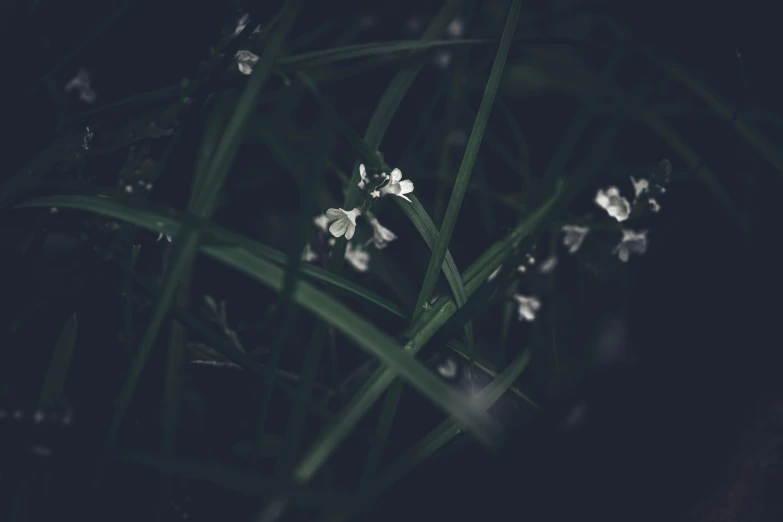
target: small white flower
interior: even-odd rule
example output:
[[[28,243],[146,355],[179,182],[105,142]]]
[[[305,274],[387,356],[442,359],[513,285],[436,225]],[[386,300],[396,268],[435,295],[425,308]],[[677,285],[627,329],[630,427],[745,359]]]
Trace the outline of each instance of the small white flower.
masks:
[[[526,257],[528,264],[532,265],[535,263],[535,259],[532,255],[528,254]]]
[[[385,248],[388,244],[390,242],[398,238],[396,235],[388,229],[382,226],[376,218],[372,217],[368,219],[373,231],[373,236],[367,243],[372,242],[376,248],[381,249]]]
[[[360,211],[357,207],[350,211],[346,211],[342,209],[336,209],[332,208],[327,210],[326,215],[330,222],[329,231],[334,237],[339,237],[345,235],[346,239],[350,240],[354,235],[356,224],[356,217],[360,215]]]
[[[589,227],[582,227],[574,225],[566,225],[560,228],[565,234],[563,241],[564,246],[568,248],[570,254],[575,254],[580,248],[585,238],[589,231]]]
[[[599,189],[595,197],[595,203],[604,209],[610,216],[615,218],[619,222],[626,220],[630,213],[630,205],[627,199],[621,196],[617,187],[609,187],[607,190]]]
[[[641,254],[645,253],[647,248],[647,231],[635,232],[629,229],[622,229],[623,236],[621,242],[614,248],[613,253],[617,254],[620,260],[625,263],[629,260],[630,253]]]
[[[84,68],[80,68],[76,75],[65,84],[65,91],[69,92],[73,90],[77,90],[79,94],[79,98],[86,103],[93,103],[96,98],[96,92],[91,88],[90,81],[90,75]]]
[[[549,258],[542,262],[539,268],[540,272],[545,274],[549,273],[553,271],[557,264],[557,258],[554,256],[549,257]]]
[[[635,194],[635,198],[637,198],[643,193],[649,191],[649,182],[646,178],[641,178],[637,180],[631,175],[630,178],[634,187]]]
[[[538,309],[540,309],[541,305],[540,301],[535,297],[527,297],[516,293],[513,297],[518,303],[519,320],[533,321],[535,319],[535,315]]]
[[[313,219],[314,224],[322,231],[326,232],[330,221],[326,214],[321,214]]]
[[[500,265],[489,275],[487,281],[490,282],[494,280],[500,272],[503,266],[501,265]]]
[[[437,67],[444,69],[450,64],[452,56],[450,52],[446,51],[441,51],[436,53],[434,58],[434,62]]]
[[[317,255],[311,248],[309,243],[307,243],[300,258],[306,262],[311,262],[317,260]]]
[[[163,233],[159,233],[159,236],[157,237],[156,242],[160,241],[165,237],[168,243],[172,241],[172,236],[168,235],[164,235]]]
[[[237,25],[233,33],[234,36],[238,36],[245,28],[249,20],[249,15],[250,14],[246,13],[238,20]]]
[[[259,57],[253,53],[249,51],[245,50],[241,50],[236,52],[235,59],[237,63],[238,69],[242,74],[246,75],[250,75],[253,71],[253,67],[257,64]]]
[[[456,377],[458,368],[457,364],[452,358],[448,358],[443,361],[437,366],[437,370],[440,375],[448,379],[452,379]]]
[[[527,269],[525,265],[520,265],[517,267],[517,271],[521,273],[522,273],[526,272],[526,268]]]
[[[345,259],[358,271],[363,272],[367,271],[369,264],[370,254],[359,246],[354,247],[349,241],[346,248]]]
[[[660,206],[655,199],[651,198],[650,197],[649,202],[652,211],[656,213],[660,211]]]
[[[464,33],[464,23],[460,18],[456,18],[450,22],[446,28],[447,35],[456,38],[461,37]]]
[[[379,198],[381,195],[380,191],[376,189],[377,190],[372,191],[370,194],[372,198]]]
[[[403,180],[401,171],[396,167],[391,173],[389,183],[380,190],[383,195],[391,194],[402,198],[411,203],[411,200],[407,197],[405,195],[413,192],[414,188],[412,181],[408,180]]]

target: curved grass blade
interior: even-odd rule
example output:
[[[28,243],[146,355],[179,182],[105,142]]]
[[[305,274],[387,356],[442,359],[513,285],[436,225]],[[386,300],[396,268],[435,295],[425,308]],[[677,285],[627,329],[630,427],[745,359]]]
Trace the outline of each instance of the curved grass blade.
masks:
[[[201,462],[194,459],[179,457],[168,457],[148,452],[128,450],[122,450],[113,457],[126,463],[132,463],[158,470],[167,474],[195,480],[209,482],[222,488],[250,496],[259,496],[285,494],[290,496],[305,505],[322,506],[339,506],[347,500],[345,493],[335,490],[325,490],[301,486],[294,483],[266,477],[260,473],[241,471],[223,465]]]
[[[310,160],[303,164],[310,173],[310,178],[300,189],[301,198],[300,213],[298,224],[288,257],[288,261],[278,306],[282,313],[282,322],[272,346],[270,364],[272,371],[276,370],[285,340],[295,326],[296,308],[293,295],[297,288],[300,269],[304,264],[301,258],[301,252],[308,241],[311,224],[311,216],[314,212],[321,189],[324,183],[326,160],[330,153],[331,141],[328,128],[321,116],[315,136],[315,145],[310,153]],[[300,404],[294,404],[290,414],[279,462],[284,463],[298,448],[307,412]],[[322,343],[318,343],[307,350],[304,366],[297,389],[301,397],[310,397],[312,387],[317,373]],[[274,374],[264,390],[262,409],[259,422],[257,448],[261,447],[267,413],[272,391]],[[306,172],[302,172],[302,177],[306,177]]]
[[[437,282],[447,250],[456,222],[483,136],[492,108],[510,46],[512,37],[515,30],[521,4],[521,0],[514,0],[510,9],[499,47],[481,103],[454,186],[453,190],[441,228],[438,235],[413,314],[413,320],[418,319],[424,309],[424,304],[429,300]]]
[[[67,321],[61,331],[45,378],[43,388],[38,403],[38,409],[49,409],[57,407],[62,399],[68,371],[73,355],[75,343],[78,333],[78,319],[74,313]]]
[[[361,348],[387,365],[393,377],[398,373],[436,405],[460,420],[477,436],[478,440],[490,447],[494,447],[498,441],[497,425],[488,416],[465,406],[466,401],[463,395],[443,383],[425,367],[398,345],[394,340],[362,318],[357,316],[345,306],[302,280],[293,296],[297,303],[334,326]],[[202,244],[198,247],[204,253],[278,291],[282,290],[283,278],[283,269],[268,261],[255,256],[240,246]],[[148,215],[141,217],[138,213],[116,212],[116,201],[101,199],[90,211],[100,206],[115,207],[112,215],[152,230],[160,229],[156,224],[166,219],[173,234],[179,226],[173,217],[161,215]],[[51,200],[60,201],[71,207],[83,208],[73,204],[72,197],[37,198],[36,206],[51,206]]]
[[[283,17],[270,36],[265,50],[259,60],[256,70],[251,76],[238,101],[234,113],[230,120],[210,162],[210,166],[203,183],[203,192],[194,196],[189,205],[199,217],[209,217],[214,209],[218,196],[241,142],[241,137],[253,113],[253,109],[258,95],[263,88],[276,58],[282,48],[283,43],[304,0],[290,0],[285,3]],[[160,298],[153,312],[152,317],[143,337],[122,392],[116,403],[115,413],[107,439],[107,448],[113,445],[148,356],[156,339],[160,328],[171,306],[182,273],[197,249],[200,235],[197,231],[186,231],[182,238],[175,243],[171,261]]]
[[[434,429],[402,457],[398,458],[388,471],[373,484],[368,485],[366,491],[360,491],[356,496],[356,501],[336,517],[330,517],[330,522],[336,522],[344,520],[350,516],[371,506],[381,494],[415,468],[418,464],[438,451],[461,432],[461,426],[449,418]],[[485,410],[489,408],[504,395],[529,364],[532,353],[529,347],[519,355],[502,373],[487,386],[476,394],[473,399],[478,407]]]

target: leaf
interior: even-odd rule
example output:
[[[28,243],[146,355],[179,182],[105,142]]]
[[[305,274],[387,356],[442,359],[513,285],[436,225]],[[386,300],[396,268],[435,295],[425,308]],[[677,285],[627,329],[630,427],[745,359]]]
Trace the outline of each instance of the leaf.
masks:
[[[43,388],[38,403],[38,409],[51,409],[57,407],[61,402],[64,396],[63,394],[69,368],[73,355],[75,343],[78,333],[78,319],[74,313],[69,318],[60,332],[44,382]]]

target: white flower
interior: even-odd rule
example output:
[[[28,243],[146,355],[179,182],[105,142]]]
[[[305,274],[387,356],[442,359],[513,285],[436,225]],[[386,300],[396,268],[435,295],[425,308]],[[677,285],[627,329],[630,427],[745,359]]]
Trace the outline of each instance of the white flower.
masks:
[[[614,248],[613,253],[617,254],[619,258],[622,262],[627,262],[631,253],[642,254],[646,252],[647,246],[647,231],[635,232],[629,229],[622,229],[623,236],[621,242]]]
[[[526,257],[528,264],[532,265],[535,263],[535,259],[532,255],[528,254]]]
[[[364,250],[359,246],[354,247],[349,241],[346,248],[345,258],[355,269],[361,272],[367,271],[369,263],[370,257],[369,253]]]
[[[553,271],[557,264],[557,258],[554,256],[552,256],[547,259],[541,263],[539,269],[541,273],[549,273]]]
[[[603,208],[610,216],[615,218],[619,222],[626,220],[630,213],[630,205],[627,199],[621,196],[617,187],[610,187],[605,190],[599,189],[594,200],[596,204]]]
[[[527,297],[516,293],[513,297],[518,303],[519,320],[534,321],[536,312],[541,306],[540,301],[535,297]]]
[[[390,242],[398,238],[396,235],[388,229],[382,226],[376,218],[372,217],[368,219],[373,231],[373,236],[367,243],[372,242],[376,248],[381,249],[385,248],[388,244]]]
[[[650,197],[649,202],[652,211],[656,213],[660,211],[660,206],[655,199],[651,198]]]
[[[437,67],[444,69],[450,64],[452,56],[450,52],[446,51],[441,51],[436,53],[434,58],[434,62]]]
[[[560,228],[565,234],[563,241],[564,246],[568,248],[570,254],[575,254],[580,248],[585,238],[589,231],[589,227],[582,227],[574,225],[566,225]]]
[[[247,24],[249,20],[249,15],[250,14],[246,13],[238,20],[237,25],[233,33],[234,36],[237,36],[243,31]]]
[[[355,208],[349,212],[342,209],[336,209],[332,208],[327,210],[326,215],[330,222],[329,231],[334,237],[339,237],[343,235],[349,240],[353,237],[356,225],[356,218],[360,213],[359,209]]]
[[[464,23],[461,19],[456,18],[450,22],[446,28],[446,32],[449,36],[457,38],[462,36],[464,33]]]
[[[364,164],[360,164],[359,169],[359,171],[361,179],[359,183],[358,182],[358,187],[363,190],[365,189],[367,178],[366,174],[366,170]]]
[[[90,75],[85,69],[80,68],[76,75],[65,84],[65,91],[69,92],[75,89],[79,94],[79,98],[86,103],[93,103],[96,98],[96,94],[90,85]]]
[[[258,56],[251,52],[246,50],[241,50],[236,52],[235,58],[238,68],[241,73],[245,75],[249,75],[253,72],[253,68],[259,60]]]
[[[300,258],[306,262],[311,262],[317,260],[317,255],[311,248],[309,243],[307,243]]]
[[[402,175],[400,169],[396,168],[391,172],[390,180],[388,184],[380,190],[383,195],[391,194],[402,198],[411,203],[411,200],[404,194],[412,193],[414,189],[413,183],[409,180],[402,180]]]
[[[372,198],[379,198],[381,195],[380,191],[376,189],[377,190],[372,191],[370,194]]]
[[[314,224],[322,231],[326,232],[330,221],[326,214],[321,214],[313,219]]]
[[[635,198],[637,198],[643,193],[649,191],[649,183],[647,179],[641,177],[638,181],[631,175],[630,178],[634,187],[635,194]]]
[[[500,265],[489,275],[487,281],[490,282],[494,280],[500,272],[503,266],[504,265]]]
[[[520,265],[517,267],[517,271],[521,273],[522,273],[526,272],[526,266],[524,265]]]
[[[455,361],[451,358],[447,358],[438,365],[437,368],[438,373],[442,376],[449,379],[453,379],[457,374],[458,367]]]

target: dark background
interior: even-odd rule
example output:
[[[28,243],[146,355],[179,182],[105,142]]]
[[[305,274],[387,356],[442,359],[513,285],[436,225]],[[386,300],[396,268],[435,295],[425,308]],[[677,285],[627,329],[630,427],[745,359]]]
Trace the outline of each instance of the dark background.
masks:
[[[740,231],[699,182],[685,177],[671,184],[662,213],[651,224],[651,250],[628,263],[628,272],[595,294],[597,298],[574,323],[574,334],[590,346],[615,319],[626,329],[621,341],[631,360],[591,371],[546,404],[543,417],[512,432],[502,453],[493,457],[470,445],[429,462],[385,496],[367,520],[436,517],[443,520],[501,519],[564,520],[577,516],[621,520],[682,520],[694,505],[726,481],[725,470],[760,404],[783,400],[779,360],[780,270],[778,210],[783,176],[754,155],[725,123],[698,117],[687,122],[688,134],[750,224]],[[94,414],[65,436],[73,449],[60,465],[77,469],[88,460],[124,369],[122,360],[103,348],[122,318],[122,309],[112,291],[121,273],[95,257],[87,244],[64,252],[52,246],[34,259],[21,257],[20,245],[41,227],[70,234],[74,226],[68,219],[6,211],[0,216],[4,235],[4,311],[36,308],[37,321],[4,341],[1,369],[9,404],[36,394],[51,346],[66,318],[76,309],[87,328],[90,348],[74,364],[73,403]],[[749,2],[595,2],[589,9],[604,10],[629,24],[636,39],[679,60],[737,105],[780,114],[779,31],[774,5]],[[31,11],[31,3],[6,1],[0,20],[3,39],[4,171],[12,174],[55,137],[56,114],[84,111],[77,99],[52,97],[38,80],[114,8],[111,2],[41,2]],[[115,27],[54,77],[59,87],[81,66],[91,71],[99,105],[176,82],[193,71],[234,7],[229,3],[151,2],[139,1]],[[404,22],[412,13],[427,18],[439,4],[402,1],[394,4],[310,2],[295,25],[313,27],[331,17],[344,27],[371,13],[380,20],[377,29],[361,34],[359,41],[406,38]],[[386,83],[395,72],[393,67],[344,84],[334,94],[338,110],[361,132]],[[519,105],[528,132],[552,138],[541,147],[554,147],[574,110],[565,103]],[[183,198],[198,137],[195,133],[155,197]],[[414,100],[438,81],[438,71],[427,69],[408,95]],[[783,516],[774,483],[763,482],[769,517]],[[621,136],[623,154],[647,154],[643,136]],[[586,404],[585,417],[574,427],[563,429],[563,420],[578,404]],[[275,194],[258,195],[260,208],[284,211],[285,205]],[[679,158],[662,150],[660,157],[641,156],[640,163],[654,163],[667,156],[679,172],[689,171]],[[101,499],[121,510],[135,497],[126,492]],[[392,128],[417,124],[417,111],[401,111]],[[278,6],[258,1],[259,7],[246,6],[266,21]],[[404,149],[404,133],[391,134],[384,150]],[[217,218],[227,224],[242,222],[244,215],[227,210]],[[147,446],[153,432],[139,428],[134,442]],[[137,484],[138,504],[147,504],[148,488]],[[555,8],[546,2],[532,2],[542,15]],[[152,401],[159,391],[151,385],[139,393]],[[241,294],[223,296],[241,309]],[[769,419],[769,434],[780,434],[780,425]],[[252,406],[233,402],[238,416]],[[223,380],[205,384],[211,391],[224,385]],[[424,407],[410,418],[430,414]],[[215,513],[241,508],[236,503]],[[411,277],[415,288],[422,276]]]

